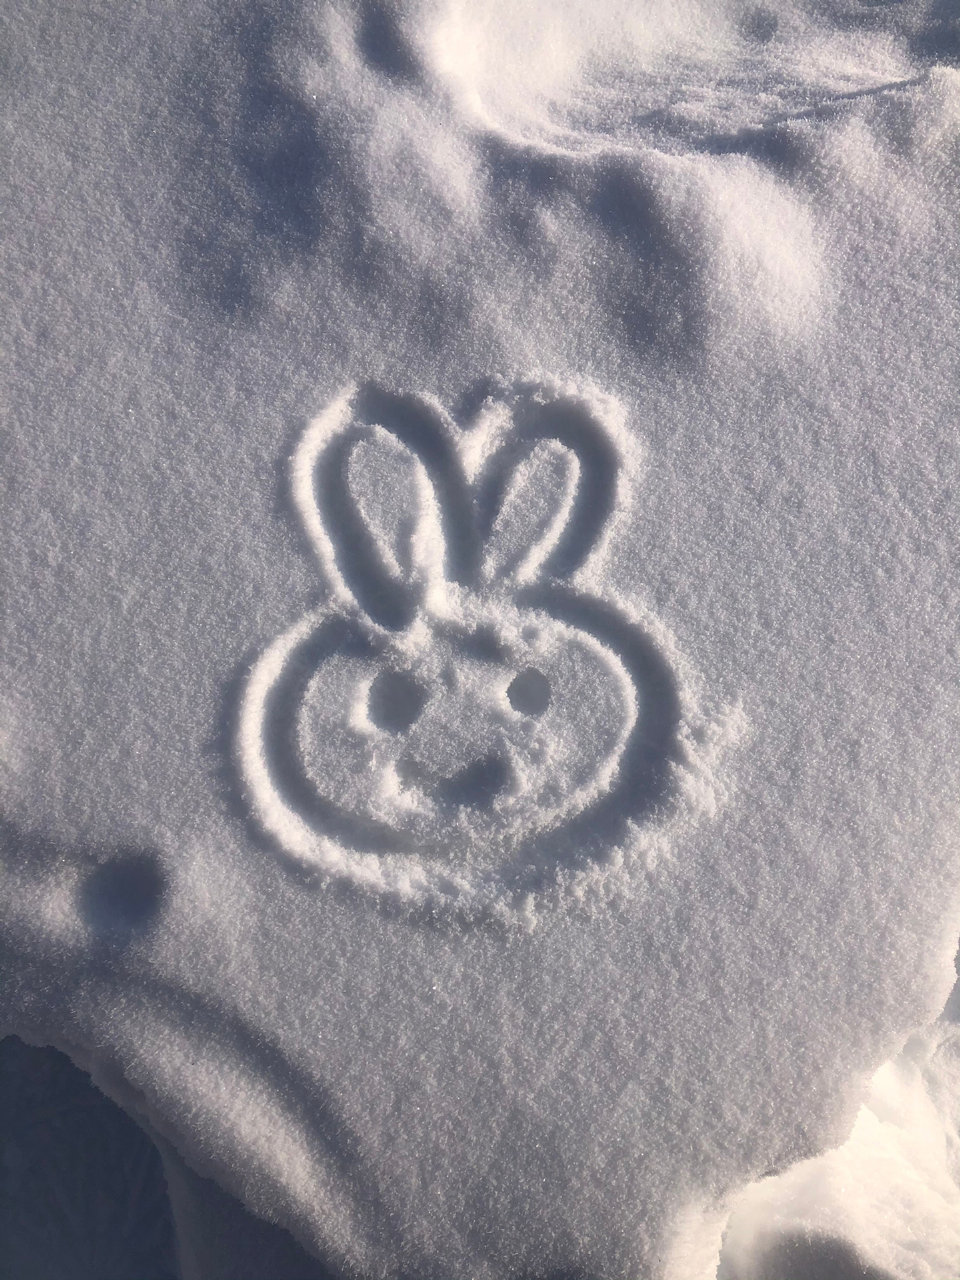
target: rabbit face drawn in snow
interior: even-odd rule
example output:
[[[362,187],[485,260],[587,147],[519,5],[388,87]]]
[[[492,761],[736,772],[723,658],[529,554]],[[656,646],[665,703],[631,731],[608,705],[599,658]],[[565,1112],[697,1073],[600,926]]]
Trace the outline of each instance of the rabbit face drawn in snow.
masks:
[[[422,647],[388,644],[365,657],[340,653],[321,665],[309,681],[299,711],[297,742],[304,771],[317,791],[335,795],[354,815],[395,828],[425,854],[455,857],[466,842],[493,840],[514,843],[563,820],[608,786],[636,716],[633,691],[621,663],[591,637],[548,618],[538,620],[529,612],[501,607],[496,624],[480,622],[476,627],[441,623],[423,636]]]
[[[293,494],[334,598],[299,621],[269,647],[253,668],[241,711],[239,763],[257,820],[288,854],[358,882],[414,896],[437,891],[462,898],[480,885],[520,886],[532,876],[604,855],[628,827],[658,813],[669,795],[682,711],[676,681],[662,646],[613,605],[583,591],[574,577],[598,542],[614,508],[621,456],[593,408],[578,398],[527,387],[507,404],[489,404],[473,430],[459,433],[440,410],[425,402],[368,388],[343,395],[307,431],[293,460]]]

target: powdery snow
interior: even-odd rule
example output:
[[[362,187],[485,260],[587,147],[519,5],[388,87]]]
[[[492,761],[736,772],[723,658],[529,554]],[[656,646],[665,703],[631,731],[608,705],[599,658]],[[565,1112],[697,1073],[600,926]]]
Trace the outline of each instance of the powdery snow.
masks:
[[[0,625],[0,1020],[4,1029],[63,1048],[160,1137],[186,1234],[203,1232],[202,1173],[338,1269],[370,1275],[650,1277],[659,1280],[783,1280],[797,1258],[862,1259],[886,1278],[950,1280],[958,1272],[955,1036],[942,1018],[960,926],[957,425],[960,282],[960,24],[950,4],[409,3],[132,3],[111,9],[34,0],[4,8],[2,614]]]

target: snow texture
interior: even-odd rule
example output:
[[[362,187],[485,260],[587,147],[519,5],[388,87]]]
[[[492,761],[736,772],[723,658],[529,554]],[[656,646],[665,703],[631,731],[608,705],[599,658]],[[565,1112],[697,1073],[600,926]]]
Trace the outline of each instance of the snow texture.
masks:
[[[951,0],[775,0],[770,4],[595,0],[318,0],[128,4],[10,0],[3,8],[3,451],[0,460],[0,1030],[59,1047],[161,1137],[183,1206],[208,1177],[337,1271],[371,1276],[706,1278],[722,1263],[734,1280],[759,1280],[817,1245],[901,1280],[956,1277],[956,1061],[941,1012],[960,930],[957,429],[960,286],[960,16]],[[857,1178],[864,1194],[840,1214],[828,1186]]]

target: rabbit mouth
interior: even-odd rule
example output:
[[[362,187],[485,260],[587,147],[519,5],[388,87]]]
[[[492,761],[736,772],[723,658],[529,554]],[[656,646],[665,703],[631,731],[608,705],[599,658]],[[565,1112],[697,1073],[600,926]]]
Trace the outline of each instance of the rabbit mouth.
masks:
[[[409,759],[399,762],[396,772],[402,786],[418,789],[428,796],[441,808],[488,812],[499,797],[509,792],[513,785],[513,775],[508,759],[499,752],[491,751],[466,764],[451,774],[436,778],[415,761]]]
[[[434,794],[441,802],[471,809],[489,810],[497,798],[511,787],[511,770],[505,758],[496,752],[491,752],[467,765],[451,776],[442,780],[434,789]]]

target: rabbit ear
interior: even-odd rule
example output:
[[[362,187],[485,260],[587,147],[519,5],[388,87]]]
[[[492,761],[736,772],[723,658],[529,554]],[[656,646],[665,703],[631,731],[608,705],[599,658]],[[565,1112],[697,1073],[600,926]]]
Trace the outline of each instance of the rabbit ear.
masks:
[[[367,383],[357,394],[353,407],[356,421],[384,428],[418,460],[429,479],[442,531],[443,574],[448,581],[462,583],[469,582],[475,574],[478,551],[472,512],[472,495],[465,477],[452,423],[438,405],[416,396],[392,393]]]
[[[429,586],[436,600],[444,582],[468,582],[476,572],[477,546],[470,493],[455,444],[452,425],[438,406],[414,396],[397,395],[370,385],[348,387],[309,425],[292,459],[292,492],[308,536],[330,576],[335,593],[353,598],[376,623],[397,630],[410,625]]]
[[[484,576],[488,578],[507,573],[526,581],[540,573],[564,578],[580,567],[597,544],[614,509],[620,461],[618,451],[585,402],[570,398],[548,400],[536,392],[514,406],[514,436],[488,462],[479,498],[482,532],[488,537]]]
[[[415,457],[389,433],[379,428],[373,428],[359,437],[347,459],[346,482],[359,514],[380,554],[385,572],[395,581],[411,582],[427,557],[421,534],[431,496],[425,472]]]
[[[360,607],[376,622],[392,629],[403,629],[411,623],[422,602],[426,584],[430,579],[442,576],[443,540],[431,485],[420,460],[383,428],[358,428],[333,449],[324,501],[327,526],[331,533],[340,573]]]
[[[326,535],[325,544],[340,583],[375,623],[396,630],[408,627],[420,606],[427,581],[441,572],[443,554],[442,537],[432,487],[421,462],[387,430],[352,423],[334,435],[316,457],[312,480],[317,505]]]
[[[486,508],[488,527],[482,573],[484,580],[509,577],[525,582],[536,576],[544,561],[555,546],[568,520],[575,494],[579,468],[575,455],[555,442],[541,440],[529,445],[502,449],[489,473],[488,486],[481,499],[481,509]]]

